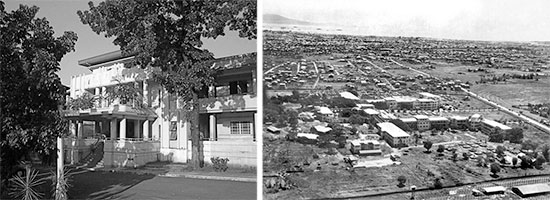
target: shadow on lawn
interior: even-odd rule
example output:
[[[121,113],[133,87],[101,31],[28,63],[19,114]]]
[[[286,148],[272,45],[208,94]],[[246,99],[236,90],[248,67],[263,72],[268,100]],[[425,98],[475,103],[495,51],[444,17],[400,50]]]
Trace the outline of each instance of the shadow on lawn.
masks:
[[[98,171],[96,172],[87,172],[75,175],[72,178],[72,186],[69,190],[68,195],[70,199],[108,199],[144,181],[156,177],[152,174],[139,174],[127,172],[118,172]]]

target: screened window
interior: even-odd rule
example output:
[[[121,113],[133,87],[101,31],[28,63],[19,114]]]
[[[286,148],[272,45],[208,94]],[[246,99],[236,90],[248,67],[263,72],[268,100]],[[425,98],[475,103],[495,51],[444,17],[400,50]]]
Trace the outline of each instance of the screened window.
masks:
[[[233,134],[251,134],[251,122],[247,121],[242,121],[238,122],[231,122],[231,126],[230,133]]]
[[[170,124],[170,140],[177,140],[177,123],[176,121],[172,121]]]

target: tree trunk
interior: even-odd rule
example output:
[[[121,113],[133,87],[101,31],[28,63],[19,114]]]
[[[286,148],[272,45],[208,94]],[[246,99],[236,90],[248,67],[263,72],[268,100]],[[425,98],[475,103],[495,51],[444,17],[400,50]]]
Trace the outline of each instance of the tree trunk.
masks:
[[[191,162],[194,169],[202,168],[204,165],[204,158],[202,144],[200,136],[199,127],[199,105],[200,105],[198,101],[199,99],[197,94],[193,92],[193,97],[192,101],[193,101],[191,117],[190,124],[191,129],[192,151],[192,158]]]

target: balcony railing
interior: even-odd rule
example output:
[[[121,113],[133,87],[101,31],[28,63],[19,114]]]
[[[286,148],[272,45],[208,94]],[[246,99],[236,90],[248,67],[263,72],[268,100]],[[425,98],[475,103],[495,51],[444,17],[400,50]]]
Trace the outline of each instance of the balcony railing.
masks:
[[[233,111],[252,111],[257,109],[257,98],[255,94],[242,94],[238,95],[232,95],[220,97],[202,98],[200,101],[201,108],[200,109],[201,112],[210,112]]]

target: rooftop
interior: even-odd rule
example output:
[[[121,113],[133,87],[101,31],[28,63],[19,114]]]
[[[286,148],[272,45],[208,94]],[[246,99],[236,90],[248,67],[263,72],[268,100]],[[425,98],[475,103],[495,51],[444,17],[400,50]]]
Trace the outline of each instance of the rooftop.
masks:
[[[332,110],[331,110],[327,107],[319,107],[319,113],[322,114],[333,114]]]
[[[373,109],[369,108],[368,109],[364,109],[364,112],[368,114],[369,115],[376,115],[381,114],[379,112]]]
[[[319,136],[320,135],[309,133],[299,133],[298,132],[297,137],[304,137],[309,139],[316,140]]]
[[[353,94],[349,92],[345,91],[346,92],[342,92],[341,91],[340,96],[346,99],[355,100],[359,100],[359,98]]]
[[[502,130],[509,130],[512,128],[510,127],[495,121],[488,119],[483,119],[482,122],[483,123],[487,124],[492,127],[497,127],[501,129]]]
[[[429,119],[429,117],[425,115],[415,115],[414,118],[418,119],[416,120],[421,119],[425,120]]]
[[[516,192],[520,192],[522,196],[523,195],[525,196],[527,195],[531,195],[535,194],[542,193],[550,192],[550,185],[543,183],[539,183],[541,184],[536,184],[524,185],[512,187],[512,190]]]
[[[381,131],[386,132],[391,136],[394,138],[403,137],[409,137],[410,135],[392,123],[388,122],[384,122],[376,124],[380,127]]]

